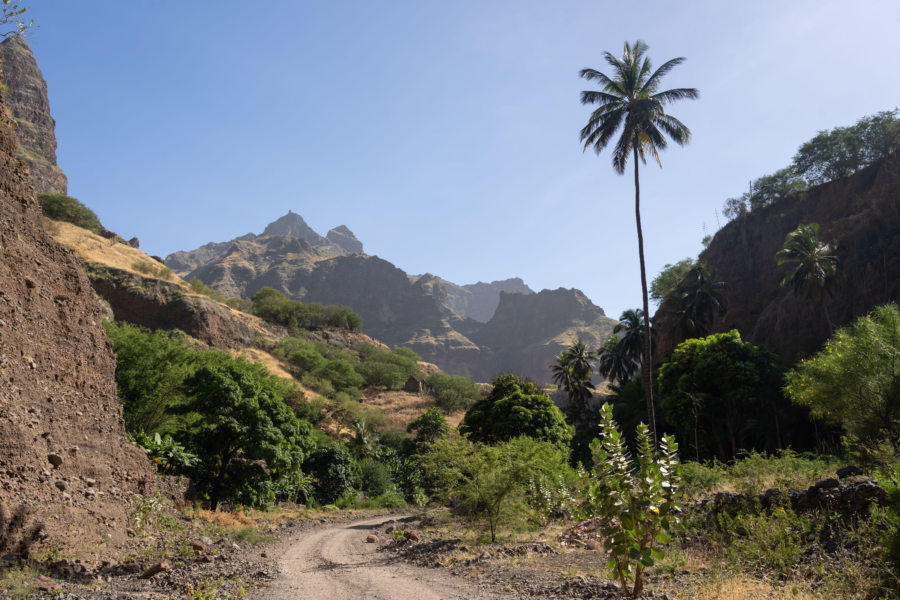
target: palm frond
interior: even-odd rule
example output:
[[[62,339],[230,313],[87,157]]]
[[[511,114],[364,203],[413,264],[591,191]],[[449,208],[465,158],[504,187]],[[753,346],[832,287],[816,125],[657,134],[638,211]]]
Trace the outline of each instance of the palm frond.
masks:
[[[676,88],[660,92],[652,95],[653,98],[664,104],[685,99],[699,99],[699,91],[694,88]]]
[[[622,98],[606,92],[598,91],[588,91],[581,91],[581,100],[582,104],[595,104],[604,105],[618,103],[622,103]]]
[[[676,66],[678,66],[686,60],[684,57],[678,57],[668,61],[659,67],[645,82],[641,89],[642,93],[651,94],[655,91],[663,77]]]

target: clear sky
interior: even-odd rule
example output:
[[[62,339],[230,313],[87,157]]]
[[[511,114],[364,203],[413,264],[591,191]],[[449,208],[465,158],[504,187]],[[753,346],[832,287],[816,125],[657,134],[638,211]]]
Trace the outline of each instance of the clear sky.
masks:
[[[693,141],[682,149],[672,144],[662,155],[663,169],[649,163],[640,176],[648,271],[652,278],[665,264],[699,253],[703,236],[724,225],[722,201],[746,190],[749,180],[787,166],[797,147],[816,133],[899,105],[900,3],[895,0],[808,0],[739,2],[467,1],[240,1],[22,0],[39,26],[26,35],[48,83],[51,109],[57,122],[58,162],[69,177],[69,192],[96,211],[105,225],[125,237],[138,236],[144,251],[158,256],[257,231],[292,208],[320,233],[346,223],[367,249],[412,274],[430,272],[460,284],[520,276],[533,288],[579,287],[612,317],[641,304],[631,168],[621,177],[612,170],[610,153],[583,152],[577,136],[590,111],[579,103],[579,92],[592,86],[577,75],[584,66],[608,71],[602,51],[620,54],[624,40],[644,39],[655,66],[680,55],[688,60],[665,78],[664,87],[697,87],[702,98],[671,105],[669,111],[692,129]]]

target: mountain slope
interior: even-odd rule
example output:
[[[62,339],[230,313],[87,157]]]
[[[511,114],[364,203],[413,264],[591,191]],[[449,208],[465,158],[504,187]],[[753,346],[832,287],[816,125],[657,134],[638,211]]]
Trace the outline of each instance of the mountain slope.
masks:
[[[549,381],[549,366],[557,353],[580,334],[591,343],[604,341],[614,322],[577,290],[558,290],[536,294],[520,279],[460,286],[430,274],[412,277],[386,260],[361,253],[362,245],[345,226],[334,229],[324,238],[311,229],[297,213],[288,213],[266,227],[262,235],[250,234],[223,244],[210,244],[194,251],[173,253],[166,263],[187,279],[198,278],[228,296],[251,297],[262,287],[271,286],[301,301],[348,305],[362,317],[364,332],[392,346],[407,346],[446,371],[485,381],[508,369],[540,381]]]

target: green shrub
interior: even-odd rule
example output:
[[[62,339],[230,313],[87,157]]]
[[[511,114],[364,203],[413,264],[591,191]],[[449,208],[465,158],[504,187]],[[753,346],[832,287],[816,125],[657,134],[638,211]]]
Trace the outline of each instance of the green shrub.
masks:
[[[174,276],[174,272],[171,268],[146,261],[136,261],[130,266],[135,270],[141,273],[155,276],[166,280],[170,280]]]
[[[225,304],[230,307],[245,313],[252,314],[252,302],[248,300],[241,298],[236,297],[232,297],[225,300]]]
[[[60,194],[44,193],[37,196],[43,214],[50,219],[67,222],[83,228],[99,235],[105,230],[96,214],[75,198]]]
[[[483,397],[480,388],[472,381],[465,377],[440,373],[433,373],[426,378],[427,385],[431,388],[437,404],[443,411],[450,412],[467,409]]]
[[[204,295],[220,303],[225,303],[229,300],[224,294],[206,284],[198,278],[195,278],[190,281],[190,290],[198,294]]]
[[[305,303],[287,298],[283,292],[270,287],[263,287],[252,297],[253,313],[266,320],[289,328],[293,330],[306,329],[320,329],[326,327],[334,327],[353,331],[362,328],[362,318],[348,307],[336,305],[323,305],[316,303]]]
[[[356,372],[352,363],[348,361],[339,359],[329,361],[315,371],[315,376],[329,381],[335,390],[351,393],[355,392],[364,382],[363,377]]]
[[[396,487],[392,479],[389,466],[377,460],[370,458],[365,458],[359,462],[361,488],[367,497],[373,497],[396,491]]]
[[[701,463],[689,461],[682,464],[682,487],[686,495],[691,496],[696,496],[711,491],[726,478],[726,471],[720,464],[715,461],[707,463]]]
[[[312,475],[315,485],[316,500],[322,504],[334,503],[343,497],[348,496],[355,497],[355,491],[358,478],[357,467],[351,455],[343,445],[334,444],[316,450],[304,464],[304,470]]]
[[[861,317],[850,326],[838,330],[821,351],[803,362],[786,376],[786,390],[793,401],[810,409],[813,415],[841,425],[859,443],[868,444],[889,441],[897,452],[900,448],[900,349],[900,309],[895,303],[877,307],[870,315]]]
[[[358,372],[365,378],[365,385],[399,389],[411,376],[419,374],[418,361],[420,357],[410,350],[405,348],[399,348],[392,351],[384,349],[368,344],[362,344],[358,350],[360,363],[357,367]]]
[[[769,511],[760,510],[757,503],[756,510],[731,516],[725,512],[718,514],[718,524],[722,533],[730,543],[728,550],[729,558],[740,566],[742,570],[751,570],[760,575],[767,576],[774,574],[781,578],[789,577],[810,543],[816,540],[821,529],[821,524],[817,524],[813,518],[796,514],[788,507],[777,507]]]
[[[737,491],[746,495],[753,495],[771,488],[785,489],[806,487],[826,476],[833,476],[834,470],[840,466],[835,458],[795,453],[789,449],[779,451],[778,456],[752,452],[746,454],[727,467],[728,477]]]

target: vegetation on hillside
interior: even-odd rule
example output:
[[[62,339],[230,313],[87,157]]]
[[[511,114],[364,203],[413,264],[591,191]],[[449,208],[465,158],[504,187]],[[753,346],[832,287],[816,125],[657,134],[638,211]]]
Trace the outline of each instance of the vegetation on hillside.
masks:
[[[70,223],[96,234],[101,235],[106,231],[95,212],[90,209],[75,198],[61,194],[51,193],[44,193],[37,196],[42,212],[47,218]]]
[[[848,176],[888,155],[900,140],[900,110],[892,109],[859,119],[854,125],[820,131],[817,135],[800,146],[790,165],[772,174],[758,178],[751,183],[750,190],[737,197],[727,199],[722,213],[729,219],[734,219],[749,211],[757,210],[804,191],[809,187]]]

